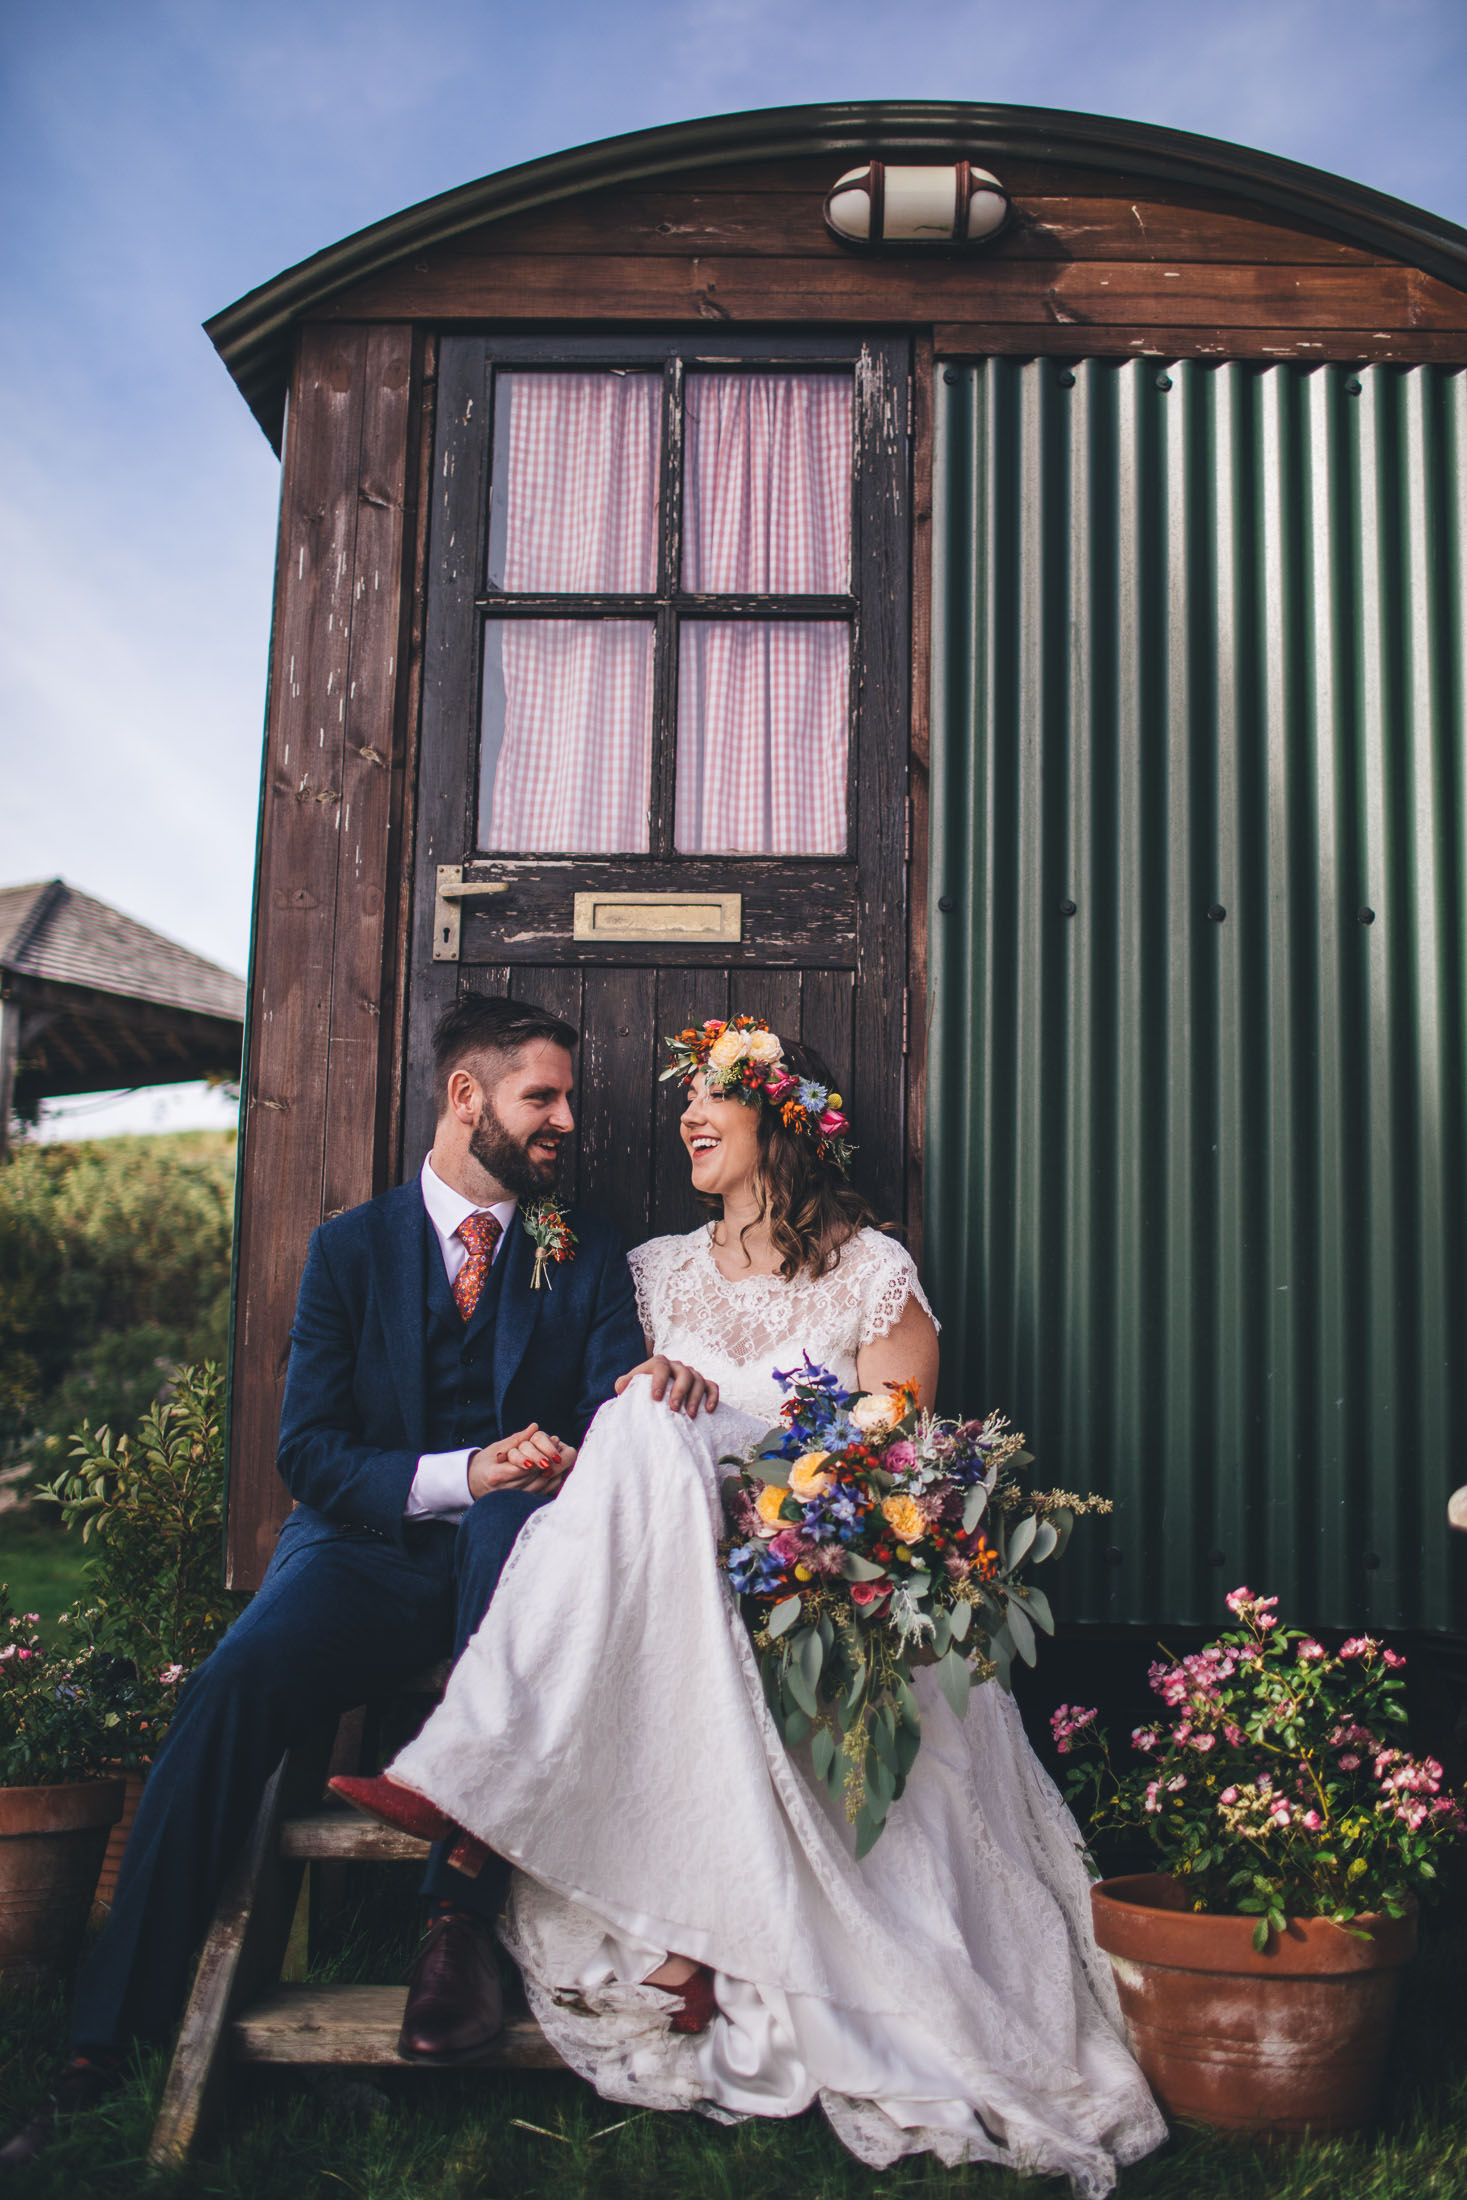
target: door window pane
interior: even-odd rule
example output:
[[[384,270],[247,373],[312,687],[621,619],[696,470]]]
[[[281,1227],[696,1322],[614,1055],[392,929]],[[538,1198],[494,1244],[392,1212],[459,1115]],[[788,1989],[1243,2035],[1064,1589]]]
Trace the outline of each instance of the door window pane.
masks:
[[[480,848],[493,851],[644,852],[648,849],[653,696],[653,626],[650,621],[489,619],[485,630],[480,781]]]
[[[494,444],[491,481],[488,576],[491,585],[510,593],[650,593],[656,585],[661,376],[645,372],[499,373],[494,384]]]
[[[848,588],[852,449],[852,378],[847,374],[693,374],[686,383],[686,458],[683,516],[683,586],[693,593],[841,594]]]
[[[679,668],[675,846],[680,853],[843,854],[847,844],[847,768],[850,636],[847,624],[828,621],[689,621],[682,626]]]

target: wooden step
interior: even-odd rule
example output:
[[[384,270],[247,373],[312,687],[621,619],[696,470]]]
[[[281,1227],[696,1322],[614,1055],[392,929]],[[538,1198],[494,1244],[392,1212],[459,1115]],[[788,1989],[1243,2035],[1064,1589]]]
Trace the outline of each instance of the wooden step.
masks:
[[[286,1818],[280,1829],[280,1854],[295,1860],[342,1862],[365,1860],[376,1862],[422,1860],[429,1854],[429,1844],[350,1808],[327,1808]]]
[[[396,2045],[406,2001],[405,1986],[357,1985],[284,1986],[259,1999],[231,2021],[231,2048],[234,2059],[254,2064],[389,2066],[401,2069],[440,2069],[444,2066],[407,2061],[398,2054]],[[556,2069],[565,2066],[532,2018],[523,2016],[510,2022],[496,2040],[466,2067]]]

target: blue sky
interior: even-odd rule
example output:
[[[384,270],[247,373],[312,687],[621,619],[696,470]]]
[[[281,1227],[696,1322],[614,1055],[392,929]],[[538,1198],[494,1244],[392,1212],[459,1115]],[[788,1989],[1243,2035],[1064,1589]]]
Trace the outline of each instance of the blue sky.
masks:
[[[1467,9],[1462,0],[1250,0],[1210,9],[1169,0],[1059,0],[1027,8],[964,0],[553,0],[413,0],[229,0],[84,0],[23,11],[11,0],[0,83],[0,219],[7,305],[0,344],[0,884],[57,873],[239,971],[246,957],[278,471],[274,457],[199,328],[203,318],[283,268],[370,221],[470,178],[577,143],[702,114],[832,99],[890,97],[996,100],[1132,117],[1260,147],[1343,174],[1467,224],[1461,109],[1467,82]]]

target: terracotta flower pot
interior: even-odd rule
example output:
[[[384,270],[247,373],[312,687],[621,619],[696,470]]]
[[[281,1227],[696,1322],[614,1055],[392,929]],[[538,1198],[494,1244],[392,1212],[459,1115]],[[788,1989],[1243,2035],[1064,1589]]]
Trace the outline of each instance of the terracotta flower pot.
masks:
[[[1162,2107],[1177,2117],[1237,2131],[1330,2133],[1357,2130],[1374,2118],[1403,1968],[1416,1951],[1416,1917],[1363,1916],[1356,1922],[1372,1936],[1363,1940],[1324,1919],[1292,1919],[1262,1954],[1253,1949],[1254,1918],[1191,1912],[1180,1883],[1158,1873],[1102,1881],[1090,1891],[1096,1936],[1113,1967],[1133,2050]]]
[[[122,1856],[135,1819],[146,1776],[145,1772],[131,1771],[125,1774],[125,1796],[121,1815],[111,1827],[93,1899],[96,1909],[109,1910],[115,1893]]]
[[[121,1814],[126,1791],[123,1778],[49,1786],[0,1788],[0,1971],[8,1980],[32,1979],[63,1972],[76,1961],[110,1828]]]

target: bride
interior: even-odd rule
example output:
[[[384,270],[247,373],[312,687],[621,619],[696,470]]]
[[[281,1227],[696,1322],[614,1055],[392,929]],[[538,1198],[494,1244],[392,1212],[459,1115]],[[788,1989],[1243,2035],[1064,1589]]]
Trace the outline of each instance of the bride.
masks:
[[[522,1529],[487,1617],[454,1669],[442,1704],[381,1781],[343,1783],[354,1799],[386,1816],[421,1799],[517,1866],[501,1937],[522,1971],[532,2012],[563,2060],[611,2100],[717,2116],[796,2116],[817,2100],[850,2151],[877,2167],[914,2151],[1068,2177],[1082,2196],[1107,2194],[1121,2165],[1158,2145],[1165,2128],[1126,2048],[1109,1968],[1094,1946],[1077,1828],[1028,1746],[1013,1700],[994,1683],[975,1690],[960,1721],[926,1669],[916,1675],[923,1747],[881,1839],[859,1862],[844,1814],[772,1725],[746,1629],[718,1559],[721,1465],[774,1419],[786,1385],[775,1375],[807,1353],[853,1389],[911,1377],[930,1403],[938,1368],[937,1331],[910,1255],[883,1231],[843,1173],[845,1120],[815,1057],[748,1018],[680,1035],[673,1052],[689,1092],[680,1132],[710,1225],[647,1243],[630,1256],[649,1350],[693,1364],[710,1380],[709,1414],[668,1414],[640,1371],[597,1416],[561,1494]]]

